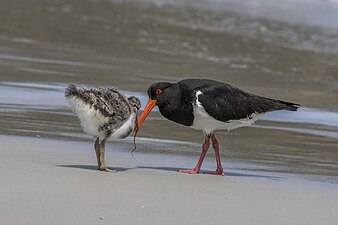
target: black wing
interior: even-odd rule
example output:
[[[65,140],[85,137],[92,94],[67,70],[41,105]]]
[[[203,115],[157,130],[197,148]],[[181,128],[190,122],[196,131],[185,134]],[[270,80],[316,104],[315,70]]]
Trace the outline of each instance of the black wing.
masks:
[[[241,90],[228,84],[223,83],[215,81],[207,80],[196,80],[196,85],[190,88],[194,89],[194,93],[200,90],[203,94],[198,95],[198,99],[203,106],[207,113],[216,119],[221,121],[226,122],[230,120],[236,120],[250,117],[254,112],[259,114],[272,111],[285,109],[286,110],[296,111],[299,105],[292,103],[286,102],[279,100],[271,99],[251,94]],[[198,82],[201,85],[197,85]]]

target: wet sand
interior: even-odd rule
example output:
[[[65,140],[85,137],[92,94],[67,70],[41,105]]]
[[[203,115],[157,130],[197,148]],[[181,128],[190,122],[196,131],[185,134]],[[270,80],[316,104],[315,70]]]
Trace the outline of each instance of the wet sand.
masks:
[[[251,127],[238,129],[230,132],[218,130],[217,134],[221,147],[222,160],[226,168],[237,169],[247,169],[255,171],[283,172],[288,173],[301,174],[311,179],[338,183],[337,178],[338,174],[337,165],[338,132],[337,127],[338,113],[321,111],[305,108],[296,113],[284,111],[270,113],[264,116]],[[91,137],[83,133],[77,117],[69,108],[63,94],[66,84],[56,84],[0,82],[0,110],[1,114],[0,121],[1,125],[0,134],[7,134],[25,136],[39,136],[44,138],[68,140],[91,141]],[[173,123],[163,118],[156,107],[140,131],[137,138],[138,152],[157,153],[165,153],[171,156],[192,156],[195,158],[190,162],[195,163],[200,152],[203,136],[201,132]],[[144,108],[148,98],[144,93],[134,92],[124,92],[128,95],[135,95],[140,97]],[[207,156],[213,158],[214,154],[211,150]],[[130,146],[125,146],[125,151],[129,151]]]
[[[191,166],[191,157],[174,161],[161,155],[136,153],[134,157],[121,150],[121,145],[107,144],[107,164],[118,170],[117,174],[97,171],[94,152],[91,144],[72,141],[59,141],[36,138],[0,136],[2,146],[0,152],[1,169],[0,174],[2,181],[0,188],[0,224],[24,224],[28,225],[51,224],[185,224],[239,224],[243,225],[282,224],[315,225],[319,224],[334,225],[338,223],[336,213],[338,209],[337,185],[310,181],[284,174],[229,170],[226,176],[197,175],[181,174],[174,171],[178,167]],[[210,165],[210,159],[205,163]]]

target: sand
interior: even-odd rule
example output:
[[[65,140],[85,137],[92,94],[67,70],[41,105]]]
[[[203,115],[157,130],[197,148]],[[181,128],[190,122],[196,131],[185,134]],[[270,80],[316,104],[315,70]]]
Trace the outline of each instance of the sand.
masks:
[[[118,170],[118,174],[97,171],[95,157],[91,143],[83,142],[52,140],[37,138],[9,136],[0,136],[1,145],[0,156],[1,164],[0,175],[1,179],[0,192],[0,224],[12,225],[17,224],[24,225],[83,224],[180,224],[185,225],[228,224],[251,225],[292,224],[299,225],[338,224],[338,190],[337,185],[306,180],[300,177],[280,174],[231,171],[225,177],[202,174],[198,175],[181,174],[174,171],[176,167],[190,166],[195,163],[195,159],[145,154],[137,153],[131,158],[129,151],[113,150],[114,145],[109,144],[107,151],[107,164]]]

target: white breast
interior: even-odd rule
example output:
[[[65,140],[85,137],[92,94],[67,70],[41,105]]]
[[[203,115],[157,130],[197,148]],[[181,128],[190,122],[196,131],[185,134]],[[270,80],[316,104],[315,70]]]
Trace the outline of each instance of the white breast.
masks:
[[[200,92],[202,91],[197,91],[196,94],[196,101],[194,105],[194,119],[193,124],[191,128],[199,130],[203,130],[204,132],[208,134],[212,132],[212,131],[225,129],[229,130],[227,131],[241,127],[253,125],[251,124],[260,118],[261,114],[255,114],[255,113],[251,115],[247,118],[245,118],[238,120],[231,120],[227,122],[226,123],[221,121],[217,120],[206,112],[203,106],[199,101],[198,96],[204,93]]]
[[[110,138],[115,139],[119,138],[123,138],[129,135],[131,132],[135,124],[136,113],[132,112],[130,116],[126,122],[118,129],[114,131],[110,137]]]

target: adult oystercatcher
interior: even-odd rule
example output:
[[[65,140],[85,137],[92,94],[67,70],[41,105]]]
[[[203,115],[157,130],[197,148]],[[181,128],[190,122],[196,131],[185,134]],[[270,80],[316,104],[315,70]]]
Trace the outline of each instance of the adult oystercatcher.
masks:
[[[259,96],[246,92],[228,84],[212,80],[204,79],[186,79],[176,83],[160,82],[152,84],[148,89],[149,100],[134,130],[138,130],[152,109],[157,105],[161,114],[167,119],[192,128],[203,131],[205,136],[205,141],[202,147],[202,152],[195,168],[191,170],[179,170],[179,172],[194,174],[199,173],[202,163],[210,145],[210,138],[215,152],[217,167],[216,171],[208,173],[211,174],[224,175],[219,152],[219,145],[215,135],[215,131],[223,129],[231,130],[237,128],[251,125],[255,121],[264,113],[279,110],[285,110],[296,111],[300,105],[293,103]]]
[[[93,88],[77,88],[75,85],[69,84],[65,91],[65,96],[74,112],[76,113],[80,120],[83,130],[96,138],[94,146],[97,158],[98,165],[98,169],[102,171],[114,172],[108,168],[105,163],[105,144],[108,139],[112,138],[113,139],[124,138],[131,134],[133,128],[136,124],[138,111],[141,105],[139,99],[133,96],[127,98],[116,89],[111,87]]]

